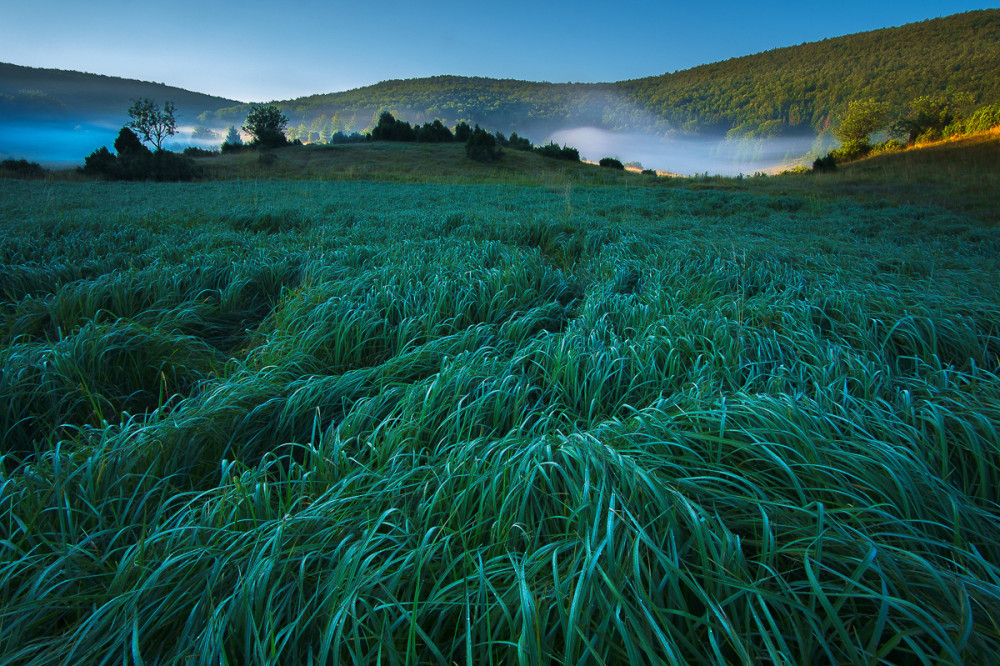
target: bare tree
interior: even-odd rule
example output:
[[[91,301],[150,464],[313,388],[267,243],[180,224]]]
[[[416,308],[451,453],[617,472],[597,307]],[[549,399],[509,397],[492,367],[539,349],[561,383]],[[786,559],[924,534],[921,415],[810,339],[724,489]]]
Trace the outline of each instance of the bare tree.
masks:
[[[150,143],[160,150],[164,139],[175,134],[176,129],[175,108],[174,104],[169,101],[165,102],[161,111],[159,104],[148,98],[135,99],[128,111],[131,120],[126,125],[135,130],[143,140]]]

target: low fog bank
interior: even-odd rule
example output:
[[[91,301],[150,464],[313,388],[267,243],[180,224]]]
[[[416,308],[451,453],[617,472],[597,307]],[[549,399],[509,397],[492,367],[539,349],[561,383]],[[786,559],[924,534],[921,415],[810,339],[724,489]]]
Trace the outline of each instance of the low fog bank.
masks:
[[[67,168],[83,165],[86,157],[103,145],[113,152],[113,145],[122,125],[102,122],[88,122],[73,124],[59,122],[16,121],[12,122],[0,122],[0,159],[26,159],[50,168]],[[212,136],[195,134],[195,127],[177,127],[178,132],[164,141],[163,148],[177,152],[192,146],[216,151],[221,146],[225,131],[214,127]]]
[[[741,174],[751,175],[758,172],[773,173],[802,163],[829,149],[824,143],[822,137],[808,136],[765,139],[727,139],[720,137],[700,137],[685,135],[662,136],[630,132],[617,132],[591,127],[558,130],[551,135],[554,142],[578,148],[583,159],[597,161],[604,157],[616,157],[624,163],[640,163],[645,168],[685,175],[703,174],[735,176]]]

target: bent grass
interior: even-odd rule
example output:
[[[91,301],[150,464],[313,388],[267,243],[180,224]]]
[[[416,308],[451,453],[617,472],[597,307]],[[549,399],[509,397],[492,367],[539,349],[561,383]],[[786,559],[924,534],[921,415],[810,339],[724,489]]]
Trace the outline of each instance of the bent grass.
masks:
[[[813,199],[765,191],[588,188],[334,183],[210,183],[197,186],[4,182],[0,396],[0,588],[0,661],[7,663],[628,663],[988,663],[1000,648],[1000,463],[1000,306],[996,231],[938,209]]]

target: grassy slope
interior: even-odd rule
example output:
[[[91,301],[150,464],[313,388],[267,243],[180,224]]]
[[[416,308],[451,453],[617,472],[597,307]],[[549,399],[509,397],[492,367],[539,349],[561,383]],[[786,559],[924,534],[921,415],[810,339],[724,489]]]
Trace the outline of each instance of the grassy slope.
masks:
[[[104,662],[353,663],[990,663],[1000,646],[1000,532],[997,527],[1000,473],[1000,232],[938,196],[930,205],[890,202],[896,170],[884,170],[877,195],[859,190],[858,164],[831,177],[659,180],[579,165],[549,166],[526,154],[527,174],[471,165],[456,168],[442,147],[365,146],[336,151],[286,151],[260,174],[287,175],[293,164],[318,178],[344,175],[323,160],[352,156],[355,173],[384,181],[261,180],[239,154],[229,165],[246,179],[184,185],[0,181],[0,406],[5,455],[0,464],[0,660],[6,663]]]

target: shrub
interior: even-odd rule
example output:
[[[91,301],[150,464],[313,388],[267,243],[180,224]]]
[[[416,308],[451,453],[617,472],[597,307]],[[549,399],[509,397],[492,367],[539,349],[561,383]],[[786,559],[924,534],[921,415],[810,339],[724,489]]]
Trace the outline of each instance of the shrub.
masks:
[[[609,157],[604,157],[599,160],[599,165],[602,167],[623,170],[626,168],[621,161],[615,158]]]
[[[466,153],[469,158],[481,162],[497,161],[502,155],[502,151],[496,146],[496,139],[492,134],[481,128],[477,125],[466,143]]]
[[[553,142],[542,146],[535,147],[534,151],[545,157],[570,161],[580,161],[579,151],[574,148],[565,146],[561,147]]]
[[[252,105],[242,129],[253,137],[250,145],[268,147],[279,147],[287,144],[287,138],[284,133],[288,124],[288,120],[276,105]]]
[[[101,175],[110,176],[116,171],[117,161],[115,155],[110,152],[106,146],[102,146],[85,158],[84,166],[80,168],[81,172],[91,175]]]
[[[643,169],[641,173],[643,174],[641,175],[647,175],[656,176],[658,175],[656,170],[652,169]]]
[[[10,177],[30,179],[33,178],[42,178],[49,172],[36,162],[30,162],[25,159],[14,160],[10,159],[0,161],[0,171],[6,174],[10,174]]]
[[[472,128],[465,122],[460,122],[455,126],[454,135],[456,141],[463,142],[467,142],[472,134]]]
[[[837,166],[837,161],[835,155],[831,152],[825,156],[818,158],[813,162],[812,169],[816,172],[831,172],[836,170]]]
[[[417,140],[420,142],[438,143],[443,142],[452,142],[455,138],[452,133],[440,120],[436,119],[431,123],[426,123],[417,130]]]
[[[512,132],[508,140],[508,144],[512,149],[526,151],[530,151],[532,147],[531,141],[526,138],[518,136],[516,132]]]
[[[218,155],[218,151],[215,151],[198,147],[188,147],[183,150],[183,155],[189,157],[210,157]]]
[[[120,156],[128,154],[146,154],[150,153],[149,149],[145,147],[139,137],[128,126],[122,127],[113,145],[116,153]]]
[[[414,129],[408,122],[396,119],[390,112],[385,111],[380,114],[378,124],[373,128],[371,136],[373,140],[405,142],[417,141],[417,134]]]

